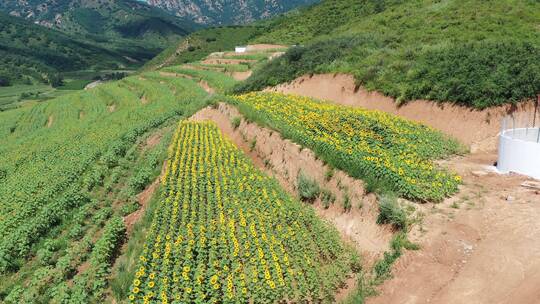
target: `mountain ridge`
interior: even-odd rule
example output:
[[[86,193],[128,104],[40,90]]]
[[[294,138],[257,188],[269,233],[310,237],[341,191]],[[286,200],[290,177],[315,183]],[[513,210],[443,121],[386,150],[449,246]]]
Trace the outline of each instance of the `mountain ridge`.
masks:
[[[264,19],[275,16],[299,7],[313,4],[319,2],[319,0],[234,0],[221,0],[213,1],[207,0],[145,0],[150,5],[164,9],[180,17],[185,18],[199,24],[212,25],[245,24],[252,22],[259,19]]]

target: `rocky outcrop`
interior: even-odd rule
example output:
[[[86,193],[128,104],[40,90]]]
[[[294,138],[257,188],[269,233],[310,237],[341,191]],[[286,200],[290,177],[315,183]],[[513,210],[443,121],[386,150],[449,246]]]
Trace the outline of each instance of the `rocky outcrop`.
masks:
[[[223,24],[243,24],[251,22],[258,19],[267,18],[275,15],[280,14],[300,6],[319,2],[319,0],[266,0],[262,1],[252,0],[173,0],[147,0],[148,4],[170,11],[178,16],[190,19],[201,24],[210,24],[214,25]]]

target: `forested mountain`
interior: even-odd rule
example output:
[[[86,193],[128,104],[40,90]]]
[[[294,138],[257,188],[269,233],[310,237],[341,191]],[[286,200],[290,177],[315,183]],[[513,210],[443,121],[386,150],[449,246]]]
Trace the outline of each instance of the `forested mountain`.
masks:
[[[54,28],[69,33],[74,33],[88,35],[95,35],[119,38],[135,39],[146,38],[148,43],[160,43],[186,34],[194,28],[192,22],[187,22],[160,9],[135,0],[70,0],[66,1],[50,0],[33,0],[29,1],[1,1],[0,9],[13,16],[21,17],[33,22],[50,28]]]
[[[19,82],[27,83],[38,81],[53,84],[58,81],[61,72],[85,69],[111,69],[120,68],[131,63],[126,57],[136,55],[129,52],[119,52],[99,46],[96,42],[79,40],[61,32],[30,23],[22,19],[0,13],[0,87]]]
[[[185,21],[162,10],[137,1],[127,0],[114,1],[110,0],[77,0],[67,1],[46,0],[42,1],[0,1],[1,16],[0,31],[0,71],[1,85],[34,80],[49,82],[61,72],[94,69],[114,69],[139,66],[182,37],[193,31],[197,27],[191,22]]]
[[[148,4],[165,9],[178,16],[187,18],[201,24],[213,25],[236,24],[244,24],[249,23],[255,20],[271,17],[302,6],[319,2],[319,0],[220,0],[146,0]]]

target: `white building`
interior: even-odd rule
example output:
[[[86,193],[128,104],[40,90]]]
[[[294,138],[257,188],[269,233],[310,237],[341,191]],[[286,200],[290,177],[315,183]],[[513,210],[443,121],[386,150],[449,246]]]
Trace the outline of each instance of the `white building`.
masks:
[[[245,53],[247,50],[247,46],[236,46],[235,48],[235,52],[238,53]]]

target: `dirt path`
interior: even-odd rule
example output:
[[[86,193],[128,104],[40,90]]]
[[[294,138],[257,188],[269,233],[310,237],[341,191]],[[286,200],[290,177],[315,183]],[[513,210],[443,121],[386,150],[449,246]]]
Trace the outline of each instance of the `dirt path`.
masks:
[[[241,72],[231,72],[230,75],[232,77],[236,80],[239,81],[243,81],[250,77],[252,75],[252,71],[250,69],[249,71]]]

